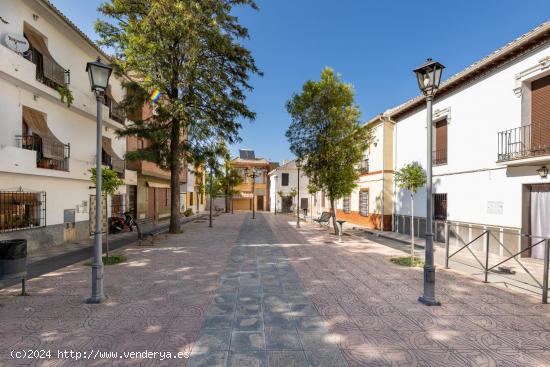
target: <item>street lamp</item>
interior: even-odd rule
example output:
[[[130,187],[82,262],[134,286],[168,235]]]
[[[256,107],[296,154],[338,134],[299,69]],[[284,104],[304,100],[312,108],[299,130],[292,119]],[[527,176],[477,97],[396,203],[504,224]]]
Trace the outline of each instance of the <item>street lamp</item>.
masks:
[[[102,147],[102,108],[104,93],[108,86],[109,78],[112,71],[111,67],[102,63],[99,56],[96,61],[87,63],[86,70],[89,76],[90,86],[96,97],[97,116],[96,117],[96,183],[96,218],[94,238],[95,239],[94,252],[94,256],[92,266],[92,294],[86,303],[101,303],[105,298],[103,290],[103,274],[102,251],[102,199],[101,195],[102,177],[102,167],[101,163]]]
[[[300,159],[296,159],[297,174],[298,175],[297,180],[297,223],[296,227],[300,229],[300,175],[301,161]]]
[[[274,175],[275,189],[274,193],[275,193],[274,197],[275,209],[275,215],[277,215],[277,184],[278,176],[276,175]]]
[[[432,111],[433,98],[439,87],[444,66],[438,62],[434,62],[432,59],[428,58],[426,62],[418,68],[414,70],[417,80],[420,89],[426,97],[427,109],[427,200],[425,242],[424,286],[423,296],[419,297],[419,301],[430,306],[439,306],[440,302],[435,299],[435,269],[433,253],[432,212],[432,143],[433,128]]]
[[[245,175],[251,178],[252,178],[252,191],[253,195],[252,200],[252,207],[253,215],[252,219],[255,219],[255,179],[261,175],[264,174],[264,170],[262,169],[253,168],[249,174],[249,168],[245,168],[244,171],[245,171]]]

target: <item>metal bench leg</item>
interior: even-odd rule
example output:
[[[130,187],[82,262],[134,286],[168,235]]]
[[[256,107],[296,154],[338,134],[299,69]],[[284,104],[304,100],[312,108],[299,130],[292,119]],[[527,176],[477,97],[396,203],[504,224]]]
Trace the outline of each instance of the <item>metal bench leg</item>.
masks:
[[[22,279],[22,287],[21,296],[29,296],[29,295],[26,291],[26,279],[24,276]]]

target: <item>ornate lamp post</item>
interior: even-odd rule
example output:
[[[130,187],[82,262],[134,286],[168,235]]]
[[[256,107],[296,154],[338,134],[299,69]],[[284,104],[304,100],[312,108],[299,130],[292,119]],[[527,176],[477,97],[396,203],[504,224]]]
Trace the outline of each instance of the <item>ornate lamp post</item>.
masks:
[[[430,306],[437,306],[441,303],[435,299],[435,269],[433,251],[432,212],[432,140],[433,131],[432,109],[433,99],[439,87],[444,66],[443,65],[428,58],[426,62],[418,68],[414,70],[417,80],[420,89],[426,97],[427,107],[427,188],[425,250],[424,281],[424,288],[423,295],[419,297],[419,301]]]
[[[297,175],[298,175],[297,180],[297,223],[296,227],[300,229],[300,175],[301,161],[300,159],[296,159]]]
[[[86,303],[101,303],[105,298],[103,290],[103,274],[102,251],[102,193],[101,189],[102,183],[102,167],[101,163],[102,147],[102,108],[104,93],[107,88],[112,69],[111,67],[102,63],[99,56],[96,61],[87,63],[86,70],[89,76],[91,88],[96,97],[97,110],[96,139],[96,215],[95,231],[94,236],[95,240],[94,251],[94,256],[92,266],[92,294]]]

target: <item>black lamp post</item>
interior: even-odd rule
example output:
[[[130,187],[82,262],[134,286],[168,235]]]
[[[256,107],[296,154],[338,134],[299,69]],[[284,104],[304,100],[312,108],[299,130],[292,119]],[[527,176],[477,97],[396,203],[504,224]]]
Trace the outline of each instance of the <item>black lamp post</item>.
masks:
[[[252,209],[253,215],[252,219],[255,219],[255,179],[261,175],[264,174],[264,170],[260,169],[254,168],[249,172],[249,168],[245,168],[245,174],[246,176],[251,178],[252,180],[252,194],[253,192],[252,201]]]
[[[439,87],[444,66],[438,62],[436,62],[431,59],[427,59],[425,63],[418,68],[414,70],[417,80],[420,89],[426,97],[427,107],[427,189],[425,247],[424,282],[424,288],[423,295],[419,297],[419,301],[430,306],[437,306],[441,303],[435,299],[435,272],[436,268],[434,264],[433,247],[432,218],[432,152],[433,128],[432,109],[433,99]]]
[[[95,214],[96,218],[94,238],[95,239],[94,250],[94,256],[92,266],[92,294],[86,303],[100,303],[105,299],[103,287],[102,238],[102,170],[101,160],[102,150],[102,107],[105,90],[107,89],[110,76],[112,71],[111,67],[102,63],[99,56],[96,61],[87,63],[86,70],[89,76],[91,89],[94,93],[96,97],[96,106],[97,110],[96,121],[96,182],[96,212]]]
[[[275,215],[277,215],[277,191],[276,193],[278,177],[277,175],[274,175],[275,189],[274,201],[275,207]]]
[[[297,201],[297,223],[296,227],[300,229],[300,176],[301,160],[297,158],[295,163],[297,168]]]

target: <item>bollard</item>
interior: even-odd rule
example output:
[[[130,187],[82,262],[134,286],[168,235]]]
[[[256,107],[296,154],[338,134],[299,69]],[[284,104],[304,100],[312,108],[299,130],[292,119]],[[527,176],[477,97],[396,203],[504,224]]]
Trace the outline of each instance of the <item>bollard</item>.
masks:
[[[543,280],[542,299],[542,303],[547,305],[548,301],[548,283],[550,252],[550,239],[547,239],[545,242],[544,257]]]
[[[488,283],[489,263],[489,240],[490,238],[489,231],[486,231],[486,239],[485,248],[486,252],[485,261],[485,276],[484,283]]]
[[[449,252],[450,242],[449,233],[450,231],[448,222],[445,222],[445,269],[449,269]]]

